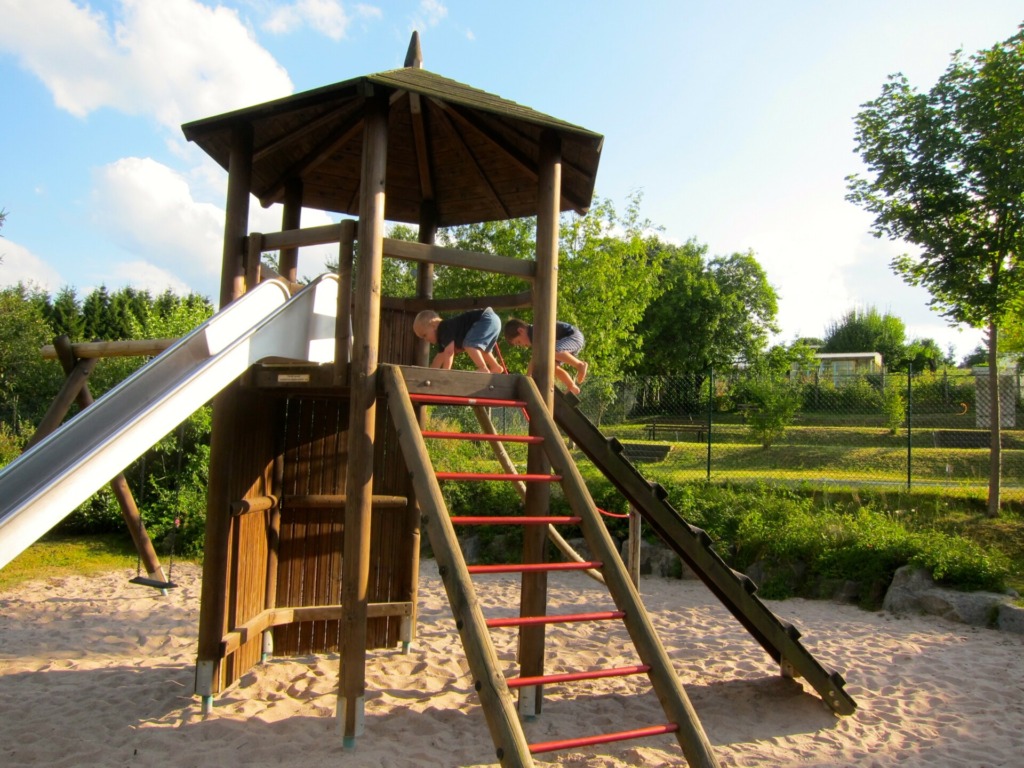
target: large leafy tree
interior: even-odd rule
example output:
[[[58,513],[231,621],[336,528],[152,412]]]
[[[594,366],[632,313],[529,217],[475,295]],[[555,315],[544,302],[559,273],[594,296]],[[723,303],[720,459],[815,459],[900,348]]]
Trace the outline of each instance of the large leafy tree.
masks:
[[[908,283],[925,287],[932,296],[931,304],[951,321],[986,329],[989,369],[996,372],[1000,326],[1024,303],[1024,272],[1020,261],[1024,235],[1024,29],[1003,42],[969,57],[958,51],[937,83],[926,93],[916,91],[902,74],[891,75],[878,98],[866,104],[856,118],[856,146],[871,175],[849,177],[849,199],[875,215],[873,234],[910,242],[920,248],[919,256],[901,255],[891,265]],[[1001,462],[998,380],[989,375],[992,431],[988,514],[998,515]]]
[[[765,351],[771,333],[776,332],[777,294],[751,251],[707,259],[707,247],[692,240],[681,246],[663,245],[665,264],[661,295],[646,308],[640,328],[644,343],[644,358],[637,368],[640,373],[693,377],[701,381],[710,368],[723,369],[733,367],[738,363],[753,364]]]

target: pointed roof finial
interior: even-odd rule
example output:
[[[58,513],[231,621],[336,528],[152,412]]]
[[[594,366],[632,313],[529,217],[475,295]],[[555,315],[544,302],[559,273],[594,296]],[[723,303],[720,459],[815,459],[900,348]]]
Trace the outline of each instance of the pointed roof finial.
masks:
[[[418,31],[414,30],[410,42],[406,57],[404,66],[408,68],[422,68],[423,64],[423,58],[419,38]]]

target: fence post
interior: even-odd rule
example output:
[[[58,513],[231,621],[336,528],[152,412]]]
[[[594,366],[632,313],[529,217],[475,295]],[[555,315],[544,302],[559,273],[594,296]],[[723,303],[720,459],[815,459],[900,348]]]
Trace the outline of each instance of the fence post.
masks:
[[[713,395],[715,387],[713,367],[709,367],[708,385],[707,431],[707,448],[706,471],[706,479],[710,483],[711,471],[712,430],[713,422],[713,404],[714,400]]]
[[[909,493],[912,482],[912,363],[908,364],[907,385],[907,487]]]

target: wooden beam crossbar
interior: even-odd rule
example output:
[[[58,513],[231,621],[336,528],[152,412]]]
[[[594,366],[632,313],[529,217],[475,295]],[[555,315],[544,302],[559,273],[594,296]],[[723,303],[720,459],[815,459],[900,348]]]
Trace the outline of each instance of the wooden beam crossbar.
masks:
[[[256,637],[261,633],[274,627],[309,621],[341,621],[343,606],[340,604],[327,605],[268,608],[242,624],[228,631],[222,639],[222,655],[226,656],[236,651],[243,645]],[[415,609],[411,602],[383,602],[367,604],[367,618],[394,617],[410,617]]]

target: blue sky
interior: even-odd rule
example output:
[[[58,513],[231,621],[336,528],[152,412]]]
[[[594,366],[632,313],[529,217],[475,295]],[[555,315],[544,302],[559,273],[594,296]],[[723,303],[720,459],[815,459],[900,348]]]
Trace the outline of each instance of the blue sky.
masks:
[[[714,256],[752,250],[780,296],[778,342],[819,335],[851,309],[871,306],[902,318],[911,337],[931,337],[961,357],[981,342],[981,332],[951,328],[927,306],[928,293],[905,285],[887,266],[894,255],[913,249],[869,236],[870,216],[844,200],[846,174],[864,170],[854,152],[853,118],[862,103],[877,96],[888,74],[902,71],[918,89],[929,89],[959,47],[970,53],[1010,37],[1024,20],[1020,0],[772,0],[578,1],[390,0],[386,2],[213,0],[0,0],[0,207],[9,213],[0,242],[0,286],[28,280],[50,291],[71,284],[83,295],[101,284],[217,295],[226,174],[181,135],[180,124],[357,76],[402,66],[412,29],[420,30],[425,68],[605,135],[596,192],[623,207],[631,192],[643,193],[642,212],[674,243],[696,237]],[[278,230],[280,211],[252,206],[253,231]],[[319,274],[326,253],[310,249],[299,257],[303,275]],[[309,213],[303,225],[327,223],[326,215]]]

